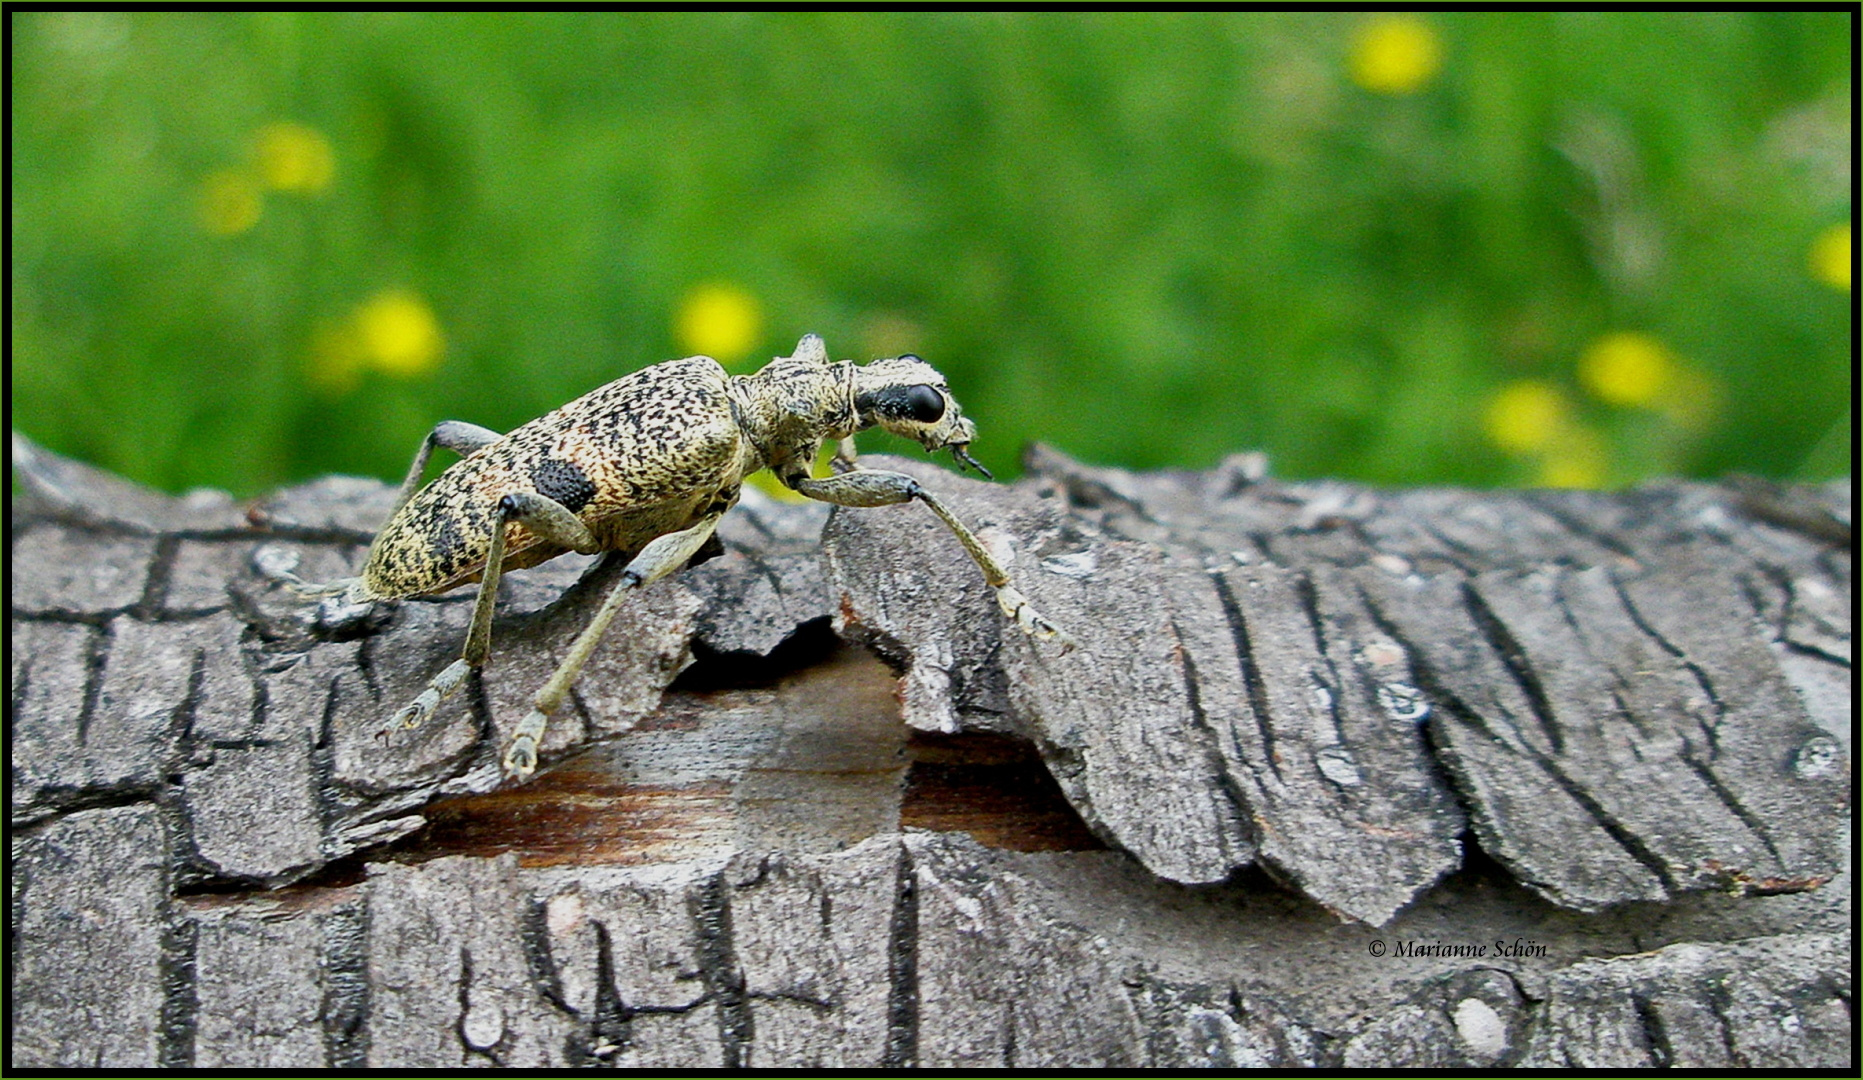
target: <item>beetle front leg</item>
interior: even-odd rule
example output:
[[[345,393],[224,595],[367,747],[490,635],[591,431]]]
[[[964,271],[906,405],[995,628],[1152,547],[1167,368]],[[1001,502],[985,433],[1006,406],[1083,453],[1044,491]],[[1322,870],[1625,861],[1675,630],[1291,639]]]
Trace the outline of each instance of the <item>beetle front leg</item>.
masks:
[[[802,478],[791,485],[800,493],[814,499],[848,507],[871,507],[901,503],[916,499],[926,504],[954,534],[984,574],[985,581],[994,589],[1000,608],[1026,633],[1041,640],[1056,640],[1065,652],[1073,646],[1072,638],[1035,609],[1012,583],[1006,571],[979,541],[975,534],[916,479],[898,472],[858,469],[826,479]]]
[[[711,539],[721,514],[711,514],[685,530],[660,536],[646,545],[621,573],[621,579],[570,648],[569,653],[533,698],[531,711],[520,721],[501,761],[507,776],[522,781],[535,771],[542,738],[549,719],[557,710],[630,591],[647,586],[684,566]]]
[[[482,667],[489,653],[493,608],[501,574],[507,522],[518,522],[549,543],[587,554],[600,551],[600,544],[587,527],[560,503],[534,492],[515,492],[502,497],[495,515],[490,545],[462,657],[441,671],[415,699],[391,718],[389,727],[414,728],[429,720],[442,701],[460,688],[472,670]]]

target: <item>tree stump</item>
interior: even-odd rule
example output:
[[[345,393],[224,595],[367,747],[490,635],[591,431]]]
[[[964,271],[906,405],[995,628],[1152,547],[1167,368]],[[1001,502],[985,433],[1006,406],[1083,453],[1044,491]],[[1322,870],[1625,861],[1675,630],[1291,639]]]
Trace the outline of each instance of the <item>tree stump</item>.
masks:
[[[1851,1066],[1851,500],[1849,484],[1662,483],[1623,492],[1396,490],[1272,479],[1250,454],[1204,472],[1122,473],[1032,448],[1022,480],[990,486],[918,462],[884,459],[935,487],[1009,566],[1022,590],[1080,643],[1065,655],[1006,626],[969,559],[922,507],[847,510],[777,502],[750,490],[721,530],[728,554],[640,593],[582,676],[529,785],[503,785],[496,755],[616,569],[571,557],[505,579],[489,667],[422,729],[377,737],[386,719],[460,650],[473,591],[403,604],[341,641],[318,636],[308,605],[250,569],[261,544],[294,548],[309,579],[352,573],[393,495],[379,482],[330,477],[245,506],[212,491],[172,499],[56,457],[16,435],[12,532],[12,1064],[17,1067],[897,1066],[902,1067]]]

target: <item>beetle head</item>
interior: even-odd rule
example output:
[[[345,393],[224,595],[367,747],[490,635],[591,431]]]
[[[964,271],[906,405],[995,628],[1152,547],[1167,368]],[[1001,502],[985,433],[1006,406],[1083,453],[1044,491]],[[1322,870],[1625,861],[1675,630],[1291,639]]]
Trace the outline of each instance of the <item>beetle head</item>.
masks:
[[[976,435],[975,423],[963,417],[960,408],[952,396],[942,375],[917,357],[909,354],[895,358],[876,360],[855,370],[855,405],[862,428],[877,425],[888,432],[918,441],[930,452],[950,447],[960,464],[972,466],[987,477],[991,474],[967,454],[967,445]]]

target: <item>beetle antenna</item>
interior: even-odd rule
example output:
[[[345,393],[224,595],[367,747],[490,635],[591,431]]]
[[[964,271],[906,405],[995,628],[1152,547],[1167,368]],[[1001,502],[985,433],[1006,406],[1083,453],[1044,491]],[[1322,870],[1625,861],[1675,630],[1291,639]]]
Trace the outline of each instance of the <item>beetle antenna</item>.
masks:
[[[987,479],[994,479],[993,474],[979,462],[969,455],[967,451],[967,444],[958,443],[951,446],[954,457],[960,464],[960,472],[965,465],[973,468]]]

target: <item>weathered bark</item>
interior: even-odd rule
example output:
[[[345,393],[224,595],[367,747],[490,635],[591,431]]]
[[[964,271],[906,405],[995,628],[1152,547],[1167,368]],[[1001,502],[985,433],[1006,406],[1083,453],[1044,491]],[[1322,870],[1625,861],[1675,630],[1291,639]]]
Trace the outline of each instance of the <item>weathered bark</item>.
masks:
[[[748,496],[721,531],[729,553],[642,594],[616,626],[545,742],[546,771],[526,787],[501,787],[495,754],[613,575],[571,558],[506,578],[490,667],[422,730],[377,738],[382,722],[460,649],[472,591],[388,610],[346,640],[320,639],[302,602],[248,568],[260,544],[296,548],[311,579],[351,573],[391,494],[378,483],[332,478],[245,507],[210,492],[174,500],[56,458],[16,437],[12,541],[13,1062],[16,1066],[879,1065],[1843,1065],[1850,1061],[1850,489],[1665,483],[1623,493],[1393,491],[1273,481],[1247,456],[1205,473],[1126,474],[1034,451],[1024,481],[984,486],[912,461],[885,464],[927,478],[1003,557],[1030,598],[1080,643],[1066,654],[1005,627],[974,568],[929,513],[910,507],[847,511]]]

